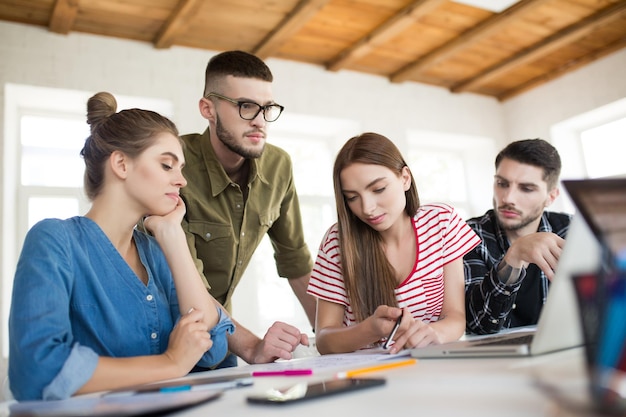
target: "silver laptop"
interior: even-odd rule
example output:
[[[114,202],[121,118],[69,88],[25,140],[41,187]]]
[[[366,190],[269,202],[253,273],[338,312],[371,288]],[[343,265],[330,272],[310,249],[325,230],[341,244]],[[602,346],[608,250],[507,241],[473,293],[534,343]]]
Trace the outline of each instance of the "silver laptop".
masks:
[[[596,271],[599,267],[602,259],[601,246],[582,214],[578,210],[572,219],[558,266],[550,286],[550,290],[536,327],[528,328],[509,329],[496,334],[484,336],[466,336],[461,340],[444,344],[412,349],[411,356],[419,358],[521,356],[536,355],[583,345],[583,340],[577,298],[571,275]]]

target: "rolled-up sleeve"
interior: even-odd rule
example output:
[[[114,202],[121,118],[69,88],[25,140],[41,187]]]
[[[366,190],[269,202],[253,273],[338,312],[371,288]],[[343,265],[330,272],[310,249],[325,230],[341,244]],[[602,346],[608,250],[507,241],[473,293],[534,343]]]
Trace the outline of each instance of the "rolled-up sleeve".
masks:
[[[206,352],[198,363],[199,366],[210,368],[220,363],[225,357],[228,351],[227,334],[233,334],[235,327],[229,316],[224,313],[221,308],[217,308],[219,317],[218,323],[209,332],[214,345]]]
[[[98,355],[91,349],[76,343],[73,347],[68,358],[65,362],[61,370],[48,386],[43,389],[43,400],[57,400],[69,398],[90,379],[95,371],[98,361]]]

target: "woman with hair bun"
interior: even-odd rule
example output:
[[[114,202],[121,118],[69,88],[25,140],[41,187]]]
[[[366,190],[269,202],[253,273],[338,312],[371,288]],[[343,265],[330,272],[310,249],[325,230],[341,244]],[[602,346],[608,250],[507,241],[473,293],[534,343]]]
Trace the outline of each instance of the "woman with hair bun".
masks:
[[[88,99],[86,120],[92,130],[81,152],[85,163],[84,187],[92,206],[85,215],[65,219],[45,219],[33,226],[27,234],[16,269],[9,322],[9,387],[16,400],[63,399],[78,394],[122,388],[128,386],[184,376],[197,364],[204,367],[213,367],[223,359],[227,352],[226,334],[235,330],[232,322],[206,290],[189,252],[181,224],[186,209],[178,191],[187,184],[182,172],[185,160],[177,129],[170,120],[152,111],[133,109],[116,112],[116,99],[109,93],[101,92]],[[134,228],[141,218],[150,235]]]

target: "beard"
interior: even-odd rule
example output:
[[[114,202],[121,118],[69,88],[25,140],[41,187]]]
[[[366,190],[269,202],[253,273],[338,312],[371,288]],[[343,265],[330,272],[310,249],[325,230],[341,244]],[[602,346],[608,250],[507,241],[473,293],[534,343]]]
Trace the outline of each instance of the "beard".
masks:
[[[216,118],[216,134],[219,140],[231,151],[245,158],[250,159],[254,159],[258,158],[262,155],[264,148],[264,143],[259,149],[253,148],[247,148],[241,144],[237,142],[234,134],[225,128],[220,119],[218,114]]]
[[[494,200],[494,206],[496,217],[501,228],[506,231],[517,231],[522,229],[534,222],[539,218],[540,218],[543,212],[543,207],[539,207],[526,216],[522,216],[517,223],[506,222],[501,218],[499,213],[499,209],[504,209],[519,212],[514,208],[510,206],[504,205],[497,208]]]

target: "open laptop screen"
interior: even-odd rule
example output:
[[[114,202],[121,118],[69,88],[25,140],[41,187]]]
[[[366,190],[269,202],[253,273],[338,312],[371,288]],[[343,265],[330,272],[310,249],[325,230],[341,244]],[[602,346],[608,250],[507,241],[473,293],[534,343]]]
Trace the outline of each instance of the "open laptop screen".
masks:
[[[604,178],[602,179],[563,180],[563,184],[573,201],[576,207],[581,213],[597,238],[607,246],[614,257],[626,251],[626,178]]]
[[[578,275],[573,277],[577,292],[581,315],[583,331],[586,341],[586,353],[590,374],[591,393],[597,408],[621,415],[626,414],[626,321],[626,269],[623,264],[626,260],[626,178],[562,181],[577,208],[584,217],[603,247],[603,258],[602,268],[592,273]]]

